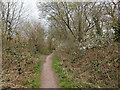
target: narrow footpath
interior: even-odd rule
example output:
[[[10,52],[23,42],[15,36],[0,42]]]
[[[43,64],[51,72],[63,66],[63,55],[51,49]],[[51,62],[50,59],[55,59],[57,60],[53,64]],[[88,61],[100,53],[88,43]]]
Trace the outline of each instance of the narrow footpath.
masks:
[[[47,57],[45,61],[43,63],[41,77],[41,84],[40,88],[59,88],[58,84],[57,83],[57,77],[55,75],[54,71],[52,67],[52,63],[54,55],[54,52],[48,56]]]

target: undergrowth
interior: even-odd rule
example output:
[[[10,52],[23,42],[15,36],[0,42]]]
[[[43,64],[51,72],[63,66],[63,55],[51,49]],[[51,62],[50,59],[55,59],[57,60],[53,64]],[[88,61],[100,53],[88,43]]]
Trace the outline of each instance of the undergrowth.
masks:
[[[29,87],[27,88],[32,88],[30,87],[35,88],[40,88],[40,82],[41,68],[41,64],[40,55],[39,57],[38,55],[39,59],[36,66],[33,67],[33,70],[31,75],[30,78],[27,79],[26,82],[23,83],[23,85]]]
[[[79,80],[79,82],[73,82],[74,78],[73,76],[75,76],[73,72],[72,73],[71,69],[68,69],[68,67],[63,65],[64,61],[65,60],[61,60],[57,57],[59,56],[55,56],[53,61],[53,65],[52,65],[54,69],[57,74],[58,78],[59,76],[59,81],[58,82],[60,87],[65,88],[77,88],[84,87],[88,87],[90,86],[84,83]]]
[[[26,50],[22,50],[19,48],[17,49],[9,49],[5,51],[2,53],[3,59],[2,64],[3,62],[3,72],[2,76],[3,88],[2,86],[3,90],[5,88],[26,88],[28,84],[30,85],[30,87],[37,87],[40,85],[36,85],[39,83],[40,78],[39,72],[40,74],[39,70],[40,71],[41,60],[38,59],[40,59],[40,55],[39,55],[40,53],[29,52]],[[35,77],[32,79],[27,79],[32,77],[29,77],[33,75],[34,76],[35,74],[39,76],[39,77]],[[32,85],[29,84],[34,84]],[[37,71],[38,69],[38,73]]]
[[[118,56],[118,48],[116,44],[112,44],[114,45],[109,45],[105,47],[99,48],[97,48],[89,49],[83,52],[83,51],[81,52],[77,51],[70,54],[62,53],[61,56],[59,52],[58,56],[59,54],[59,59],[56,55],[54,58],[53,65],[53,67],[59,78],[59,83],[60,87],[67,88],[118,88],[118,63],[120,62]]]

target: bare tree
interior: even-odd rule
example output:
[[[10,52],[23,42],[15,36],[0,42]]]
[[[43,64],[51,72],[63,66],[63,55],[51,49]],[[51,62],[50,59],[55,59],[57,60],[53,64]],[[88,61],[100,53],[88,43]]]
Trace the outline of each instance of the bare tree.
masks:
[[[33,22],[35,23],[33,24],[29,22],[25,22],[22,27],[23,28],[21,28],[25,35],[24,34],[24,38],[27,38],[29,45],[28,47],[31,49],[35,48],[36,50],[42,53],[42,49],[44,48],[44,40],[45,36],[44,29],[41,24],[42,23],[37,22]]]
[[[2,38],[3,42],[4,40],[3,44],[11,46],[10,45],[10,41],[13,39],[12,36],[17,34],[17,32],[16,28],[18,27],[22,20],[23,16],[23,11],[24,11],[23,7],[23,3],[22,2],[20,3],[11,1],[9,2],[2,2],[0,3],[1,11],[0,9],[1,17],[1,24],[2,36],[3,40]]]
[[[82,45],[82,46],[92,42],[93,45],[102,45],[110,43],[114,40],[112,39],[114,35],[113,27],[117,20],[116,5],[117,5],[116,2],[98,2],[100,3],[94,2],[82,2],[76,3],[68,2],[64,2],[56,3],[58,2],[54,2],[50,3],[42,3],[44,4],[39,3],[38,8],[40,10],[45,14],[45,17],[47,14],[47,17],[50,22],[50,26],[54,31],[59,33],[60,37],[62,38],[64,37],[63,41],[71,39],[71,42],[73,37],[75,43],[76,41],[77,43]],[[58,37],[58,33],[56,36],[52,34],[54,36],[57,38]],[[69,37],[70,33],[72,35]],[[84,44],[81,44],[82,43]]]

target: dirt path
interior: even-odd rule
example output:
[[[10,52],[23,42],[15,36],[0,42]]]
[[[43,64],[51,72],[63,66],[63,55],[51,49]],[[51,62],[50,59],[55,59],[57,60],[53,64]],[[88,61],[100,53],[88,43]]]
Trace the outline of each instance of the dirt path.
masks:
[[[53,53],[48,56],[47,57],[45,61],[43,63],[42,69],[41,82],[41,86],[39,87],[44,88],[59,88],[58,84],[57,83],[57,77],[56,77],[53,69],[52,68],[52,64],[54,53]]]

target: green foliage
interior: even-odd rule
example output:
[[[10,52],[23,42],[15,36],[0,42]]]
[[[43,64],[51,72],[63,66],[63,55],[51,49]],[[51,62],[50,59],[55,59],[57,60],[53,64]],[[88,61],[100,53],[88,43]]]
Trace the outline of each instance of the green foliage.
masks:
[[[16,61],[12,61],[11,63],[16,63]]]
[[[59,60],[57,56],[54,57],[53,65],[52,65],[55,70],[56,74],[57,73],[59,77],[59,84],[61,87],[68,88],[68,87],[71,88],[71,84],[69,79],[67,79],[67,77],[65,73],[63,71],[63,67],[59,64]]]
[[[25,83],[23,83],[24,86],[28,86],[30,89],[32,87],[33,88],[40,88],[40,82],[41,78],[40,80],[41,70],[41,63],[42,63],[40,59],[39,59],[36,66],[33,67],[33,69],[32,73],[28,79],[27,79]],[[40,58],[39,54],[38,57],[39,58]],[[31,86],[31,87],[30,87],[30,86]]]
[[[93,79],[91,78],[90,78],[86,81],[90,83],[95,83]]]
[[[82,82],[81,81],[79,78],[79,82],[74,81],[75,77],[77,77],[76,73],[75,76],[71,69],[67,69],[69,68],[65,65],[66,66],[63,65],[64,61],[59,59],[56,55],[54,58],[53,65],[52,65],[59,78],[59,83],[60,87],[65,88],[79,88],[86,87],[90,87],[90,86]],[[72,78],[68,78],[71,77],[72,76]]]
[[[35,77],[31,79],[33,80],[32,85],[34,88],[39,88],[40,86],[40,82],[41,78],[40,80],[41,70],[41,61],[40,59],[35,67],[34,65],[33,72],[31,73],[35,74]]]
[[[12,55],[16,55],[16,53],[14,51],[10,50],[9,49],[9,53]]]
[[[36,48],[33,49],[33,54],[37,54],[38,52]]]
[[[108,54],[112,54],[113,52],[113,50],[109,50],[108,53]]]
[[[42,47],[41,50],[41,54],[49,55],[51,53],[46,47]]]
[[[32,84],[28,78],[25,83],[23,83],[24,86]]]
[[[118,21],[113,23],[113,25],[112,26],[115,31],[115,38],[114,36],[115,41],[119,42],[120,44],[120,16],[118,20]]]
[[[34,65],[34,68],[33,73],[37,73],[40,72],[41,66],[41,61],[40,59],[35,67]]]
[[[17,69],[20,75],[21,74],[24,72],[20,66],[20,63],[17,68]]]

